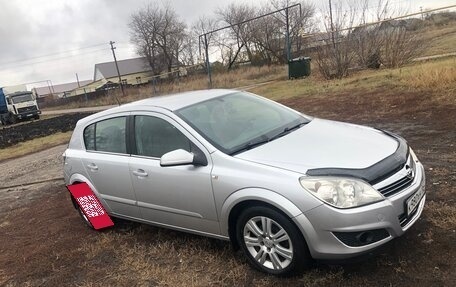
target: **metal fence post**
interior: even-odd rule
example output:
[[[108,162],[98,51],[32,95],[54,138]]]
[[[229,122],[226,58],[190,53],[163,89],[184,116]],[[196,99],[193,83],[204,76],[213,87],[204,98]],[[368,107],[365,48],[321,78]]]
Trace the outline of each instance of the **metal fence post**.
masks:
[[[206,64],[208,76],[208,84],[209,88],[212,88],[212,84],[211,69],[209,60],[208,47],[207,34],[204,34],[205,49],[206,59]]]

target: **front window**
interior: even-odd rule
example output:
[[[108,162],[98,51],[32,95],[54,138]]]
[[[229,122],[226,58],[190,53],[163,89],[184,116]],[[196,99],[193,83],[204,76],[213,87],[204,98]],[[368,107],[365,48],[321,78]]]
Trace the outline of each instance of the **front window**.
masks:
[[[168,122],[160,118],[149,116],[135,116],[135,131],[136,153],[137,155],[160,158],[165,153],[178,149],[182,149],[191,152],[191,141],[174,126]]]
[[[178,110],[176,114],[198,131],[204,137],[215,146],[222,151],[228,154],[235,154],[272,140],[310,121],[299,114],[288,109],[280,105],[262,98],[253,96],[242,92],[238,92],[198,103]]]
[[[13,97],[12,96],[12,100],[14,104],[22,103],[24,102],[33,101],[33,97],[31,93],[29,93],[27,94],[18,95]]]

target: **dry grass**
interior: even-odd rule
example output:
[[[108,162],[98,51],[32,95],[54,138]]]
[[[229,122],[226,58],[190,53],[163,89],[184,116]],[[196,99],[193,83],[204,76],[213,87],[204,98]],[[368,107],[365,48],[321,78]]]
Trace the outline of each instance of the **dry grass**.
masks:
[[[456,52],[456,22],[451,22],[450,25],[443,27],[431,27],[424,30],[418,30],[418,32],[428,45],[425,51],[423,56],[428,56]]]
[[[91,262],[99,262],[99,258],[108,257],[112,263],[111,270],[103,274],[103,283],[98,284],[92,280],[85,282],[82,286],[92,286],[111,285],[124,286],[132,284],[139,286],[266,286],[297,284],[304,286],[319,286],[326,283],[342,281],[343,270],[339,268],[323,271],[316,269],[310,270],[298,278],[284,279],[261,274],[253,275],[251,269],[245,261],[242,255],[234,253],[228,243],[224,242],[143,225],[128,232],[122,233],[112,230],[103,234],[94,242],[83,244],[78,251],[86,254],[86,269],[98,273],[96,266],[92,266]],[[89,274],[92,279],[95,274]]]
[[[422,90],[426,90],[431,89],[435,91],[443,91],[449,89],[454,92],[456,85],[456,57],[442,61],[428,62],[416,66],[406,71],[401,79],[402,82],[410,87]]]
[[[360,96],[367,95],[370,91],[378,89],[390,91],[421,91],[444,92],[443,94],[448,96],[456,90],[456,58],[449,58],[425,62],[417,63],[401,68],[393,69],[367,70],[358,72],[347,78],[331,80],[324,80],[317,74],[304,79],[289,81],[282,81],[276,82],[272,85],[267,85],[254,88],[251,91],[275,100],[281,100],[298,96],[303,96],[311,99],[324,97],[330,94],[335,94],[358,93]]]
[[[456,207],[453,200],[451,200],[450,203],[442,202],[428,201],[426,204],[426,209],[425,211],[427,214],[431,223],[434,225],[446,230],[454,232],[456,229]]]
[[[50,148],[59,145],[63,144],[68,143],[72,132],[58,133],[24,142],[18,144],[4,149],[0,149],[0,161],[18,157]]]

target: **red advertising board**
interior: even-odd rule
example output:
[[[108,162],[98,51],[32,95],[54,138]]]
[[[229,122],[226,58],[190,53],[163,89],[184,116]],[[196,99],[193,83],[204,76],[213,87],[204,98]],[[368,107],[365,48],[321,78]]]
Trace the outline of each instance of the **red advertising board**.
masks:
[[[84,213],[92,225],[96,230],[112,226],[114,225],[110,217],[106,212],[98,199],[89,186],[85,183],[80,183],[67,186],[68,189],[73,196],[80,207],[82,212]]]

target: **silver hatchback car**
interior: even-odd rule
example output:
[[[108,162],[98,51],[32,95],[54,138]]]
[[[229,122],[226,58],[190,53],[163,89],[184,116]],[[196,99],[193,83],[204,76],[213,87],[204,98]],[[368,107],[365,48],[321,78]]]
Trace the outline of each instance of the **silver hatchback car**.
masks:
[[[86,117],[78,122],[65,153],[64,175],[66,184],[87,183],[110,216],[184,231],[231,241],[243,250],[251,264],[259,270],[276,275],[286,275],[299,271],[313,259],[343,259],[366,253],[401,235],[415,223],[422,213],[425,201],[425,178],[423,166],[405,140],[395,134],[372,128],[310,117],[267,99],[249,93],[230,90],[205,90],[152,98],[124,105]]]

